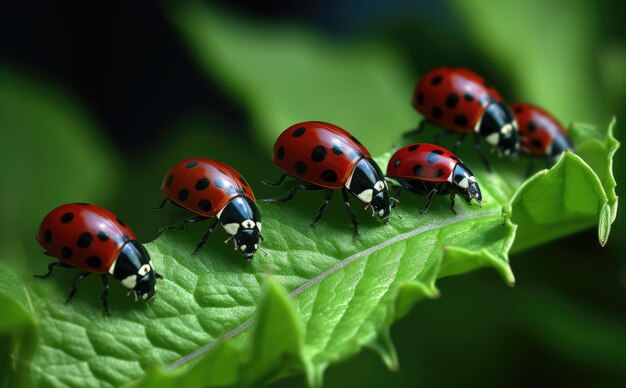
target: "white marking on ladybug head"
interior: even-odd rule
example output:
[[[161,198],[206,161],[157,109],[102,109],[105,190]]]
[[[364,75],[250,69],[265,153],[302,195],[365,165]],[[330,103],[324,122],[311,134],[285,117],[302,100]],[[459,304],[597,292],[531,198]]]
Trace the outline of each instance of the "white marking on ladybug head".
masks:
[[[476,182],[476,178],[474,176],[470,176],[469,179],[469,181],[473,183]]]
[[[460,181],[458,182],[458,186],[464,189],[466,189],[469,185],[468,179],[469,178],[465,177]]]
[[[511,152],[509,149],[505,149],[503,152],[504,155],[508,156]]]
[[[247,219],[249,220],[244,220],[241,225],[242,225],[244,229],[250,229],[254,228],[255,224],[253,220]]]
[[[373,194],[373,190],[371,189],[366,189],[356,196],[365,203],[370,203],[372,200]]]
[[[147,300],[149,295],[147,294],[149,293],[145,293],[142,295],[142,299],[145,300]]]
[[[378,213],[379,216],[382,217],[384,216],[385,209],[381,209]]]
[[[126,287],[127,288],[134,289],[137,283],[137,275],[135,274],[133,274],[126,277],[126,278],[121,281],[122,285]]]
[[[231,223],[223,225],[223,227],[227,233],[231,234],[229,235],[234,235],[238,232],[240,225],[237,223]]]
[[[487,142],[492,145],[494,145],[498,144],[499,140],[500,133],[496,132],[494,132],[486,137]]]
[[[500,131],[502,134],[509,135],[513,130],[513,126],[509,123],[502,127]]]
[[[143,277],[144,276],[146,275],[152,270],[150,265],[148,264],[143,264],[138,271],[138,274]]]
[[[258,249],[259,245],[258,244],[254,244],[254,249]]]
[[[239,247],[241,251],[245,251],[247,249],[247,245],[244,244]]]
[[[349,189],[350,189],[351,183],[355,169],[353,169],[353,170],[345,184],[345,187]]]
[[[117,259],[115,259],[109,268],[108,272],[112,275],[114,274],[115,269],[117,261]]]
[[[382,191],[385,187],[385,183],[383,181],[379,181],[375,183],[374,188],[374,189],[378,191]]]
[[[256,225],[259,232],[263,231],[262,230],[262,226],[261,222],[257,222]]]

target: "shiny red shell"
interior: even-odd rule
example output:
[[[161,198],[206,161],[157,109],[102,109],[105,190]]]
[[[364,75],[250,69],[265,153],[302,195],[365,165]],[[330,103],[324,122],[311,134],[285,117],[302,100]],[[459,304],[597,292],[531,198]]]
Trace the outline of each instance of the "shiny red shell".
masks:
[[[166,174],[162,184],[161,189],[171,200],[191,212],[208,217],[215,217],[229,201],[238,196],[245,196],[256,202],[253,192],[246,181],[235,169],[221,162],[204,158],[190,158],[182,161],[173,166]]]
[[[422,77],[414,91],[412,102],[413,107],[429,121],[440,127],[460,132],[472,132],[480,119],[486,107],[492,102],[500,102],[502,99],[499,93],[480,76],[468,70],[460,68],[435,68]]]
[[[348,132],[335,125],[323,122],[310,121],[296,124],[286,129],[277,139],[274,146],[272,160],[276,165],[289,174],[304,181],[326,188],[337,189],[343,187],[349,178],[357,162],[363,157],[371,158],[370,154],[360,142]]]
[[[89,272],[106,273],[117,257],[120,250],[127,241],[135,240],[136,236],[127,225],[108,210],[94,205],[76,203],[62,205],[51,211],[43,220],[38,230],[37,239],[45,251],[62,262]]]
[[[394,178],[417,179],[430,182],[448,182],[456,164],[461,161],[456,155],[444,148],[433,144],[423,143],[417,143],[408,145],[398,150],[391,158],[387,167],[387,176]]]
[[[567,131],[550,113],[535,105],[524,103],[517,103],[509,105],[514,114],[519,125],[520,143],[520,148],[525,152],[531,155],[543,156],[549,154],[551,146],[554,140],[559,137],[568,137]]]

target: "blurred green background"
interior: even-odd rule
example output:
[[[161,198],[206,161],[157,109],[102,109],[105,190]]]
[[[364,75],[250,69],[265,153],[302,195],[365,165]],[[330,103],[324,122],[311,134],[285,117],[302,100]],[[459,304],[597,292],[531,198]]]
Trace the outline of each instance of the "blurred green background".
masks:
[[[44,271],[47,262],[33,238],[40,219],[52,208],[67,201],[100,203],[125,219],[144,242],[155,238],[157,228],[182,214],[173,209],[158,214],[147,209],[161,200],[159,186],[165,170],[180,159],[197,155],[226,160],[251,181],[259,198],[273,193],[259,184],[261,178],[277,176],[268,154],[275,135],[289,125],[286,118],[292,110],[319,116],[301,119],[342,120],[375,154],[389,148],[399,134],[419,120],[409,103],[413,86],[421,74],[436,66],[465,66],[485,76],[510,101],[530,101],[544,106],[564,122],[589,122],[605,128],[613,114],[618,118],[616,137],[622,140],[621,119],[626,116],[626,31],[622,20],[626,7],[619,0],[431,1],[258,2],[246,0],[209,3],[217,15],[207,31],[208,51],[193,38],[194,20],[179,11],[173,2],[109,2],[101,4],[10,3],[0,15],[0,175],[0,226],[0,259],[26,274]],[[556,384],[622,386],[626,381],[626,269],[620,257],[626,252],[625,220],[619,214],[607,247],[599,248],[595,229],[512,257],[518,285],[509,290],[494,273],[486,271],[440,280],[441,300],[423,302],[391,329],[400,357],[400,371],[390,373],[373,353],[365,352],[327,371],[326,387],[353,385],[367,386],[500,385]],[[615,167],[619,194],[626,154],[619,151]],[[265,32],[263,45],[236,34],[255,30]],[[304,384],[300,377],[274,383],[279,386]],[[289,82],[297,75],[312,78],[302,84]],[[406,123],[406,127],[386,127],[387,122]],[[380,69],[399,69],[382,75]]]

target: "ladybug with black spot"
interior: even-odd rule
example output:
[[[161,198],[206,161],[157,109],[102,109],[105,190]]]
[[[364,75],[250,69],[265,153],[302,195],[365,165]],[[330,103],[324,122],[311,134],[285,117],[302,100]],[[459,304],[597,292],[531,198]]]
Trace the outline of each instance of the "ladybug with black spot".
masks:
[[[173,225],[162,228],[161,231],[170,230],[183,230],[186,223],[194,223],[214,219],[213,223],[197,245],[192,254],[196,254],[200,250],[216,227],[219,222],[234,241],[235,250],[241,251],[246,260],[251,260],[254,254],[259,248],[260,242],[263,238],[261,234],[261,214],[252,191],[245,179],[233,168],[221,162],[204,158],[191,158],[182,161],[173,166],[166,174],[161,188],[166,197],[160,205],[155,210],[162,209],[168,202],[192,212],[195,216],[185,219],[179,226]]]
[[[452,212],[455,212],[454,208],[455,198],[457,194],[464,198],[469,204],[474,199],[482,208],[482,194],[476,179],[471,171],[455,154],[444,148],[433,144],[423,143],[417,143],[408,145],[398,150],[391,158],[387,167],[387,176],[392,185],[397,187],[395,195],[398,196],[403,189],[427,197],[427,202],[421,212],[427,212],[435,195],[444,195],[449,194]]]
[[[326,190],[325,199],[312,223],[313,226],[319,221],[335,190],[341,190],[345,206],[354,226],[355,236],[359,237],[359,224],[349,202],[348,191],[372,209],[372,216],[378,216],[387,224],[391,210],[390,198],[382,171],[366,149],[356,138],[338,126],[328,123],[316,121],[309,121],[295,124],[285,130],[276,140],[273,150],[272,162],[285,172],[276,183],[264,182],[273,186],[280,186],[289,175],[300,182],[282,197],[263,200],[267,202],[285,202],[291,200],[298,190]]]
[[[475,148],[487,169],[491,170],[487,160],[480,151],[480,139],[483,138],[501,154],[512,157],[516,155],[519,147],[518,130],[518,125],[513,114],[502,100],[500,94],[480,76],[468,70],[460,68],[442,68],[432,70],[422,77],[414,90],[412,105],[424,118],[416,129],[405,134],[409,136],[422,132],[427,122],[442,128],[435,138],[435,144],[439,143],[441,137],[453,133],[458,133],[454,148],[455,152],[467,135],[473,132],[475,140]]]
[[[541,158],[545,158],[547,163],[556,161],[565,150],[573,151],[573,147],[570,141],[566,130],[554,116],[547,111],[538,106],[527,103],[515,103],[510,106],[516,117],[517,122],[519,123],[520,143],[520,147],[523,152],[531,157],[531,162],[527,173],[531,173],[537,160]]]
[[[50,212],[42,221],[37,236],[37,241],[45,250],[45,254],[61,261],[49,263],[46,275],[33,275],[39,278],[47,278],[52,274],[54,267],[75,268],[85,271],[74,278],[72,282],[72,289],[67,300],[68,304],[77,292],[77,282],[95,273],[101,275],[104,291],[101,297],[106,314],[109,315],[108,300],[109,285],[106,274],[111,275],[134,294],[136,301],[141,299],[152,305],[156,295],[156,279],[163,277],[156,273],[149,254],[143,245],[137,241],[134,233],[125,223],[108,210],[98,206],[82,203],[73,203],[59,206]]]

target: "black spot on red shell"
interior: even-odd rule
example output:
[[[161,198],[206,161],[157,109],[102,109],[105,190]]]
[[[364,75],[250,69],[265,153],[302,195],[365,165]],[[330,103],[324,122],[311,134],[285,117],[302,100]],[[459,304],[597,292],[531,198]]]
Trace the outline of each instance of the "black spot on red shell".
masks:
[[[467,92],[465,93],[464,93],[463,97],[466,102],[470,103],[474,100],[474,96],[471,94]]]
[[[73,253],[72,249],[66,246],[61,249],[61,253],[62,257],[66,259],[70,259],[73,255]]]
[[[327,154],[326,150],[323,146],[319,145],[314,148],[311,154],[311,159],[315,162],[320,162],[324,160]]]
[[[533,139],[531,143],[534,148],[541,149],[543,148],[543,146],[542,142],[538,139]]]
[[[443,115],[443,111],[438,107],[434,107],[436,108],[433,108],[431,113],[434,118],[438,119],[442,117]]]
[[[168,176],[166,180],[166,187],[170,187],[173,182],[174,178],[174,175],[172,174]]]
[[[198,206],[200,209],[206,212],[210,211],[212,207],[212,202],[206,199],[202,199],[204,200],[199,201]]]
[[[300,161],[296,163],[295,166],[296,173],[301,174],[302,174],[306,173],[307,169],[308,169],[306,164],[304,162]]]
[[[454,93],[450,93],[446,98],[446,99],[445,103],[447,107],[452,109],[453,108],[458,104],[459,98],[458,94]]]
[[[527,124],[527,128],[528,132],[532,133],[536,131],[537,127],[537,124],[535,122],[531,121]]]
[[[417,96],[417,102],[419,105],[423,105],[425,97],[424,98],[424,93],[420,92],[419,92]]]
[[[119,218],[116,218],[116,220],[118,223],[119,224],[124,227],[126,226],[126,223]]]
[[[459,126],[464,127],[468,125],[468,120],[466,116],[462,115],[458,115],[454,117],[454,123]]]
[[[514,110],[514,112],[519,114],[523,112],[523,110],[522,106],[516,106]]]
[[[438,85],[442,82],[443,78],[441,75],[435,75],[431,80],[431,85]]]
[[[433,163],[437,162],[440,158],[440,157],[443,153],[443,151],[438,149],[430,152],[427,157],[427,162],[432,164]]]
[[[186,189],[184,188],[180,190],[178,194],[178,198],[179,200],[184,201],[189,197],[189,191]]]
[[[419,144],[415,144],[413,145],[412,145],[408,147],[408,151],[414,151],[419,148]]]
[[[208,186],[209,186],[210,182],[208,178],[202,178],[198,180],[195,185],[196,190],[201,191],[205,190]]]
[[[413,174],[417,177],[421,176],[423,172],[423,166],[420,164],[416,164],[413,168]]]
[[[337,155],[342,155],[344,152],[341,147],[337,144],[333,144],[331,149],[334,154]]]
[[[435,177],[439,178],[440,177],[444,175],[443,169],[442,171],[440,168],[437,168],[435,171]]]
[[[323,171],[320,176],[322,180],[326,181],[331,183],[336,182],[337,178],[337,173],[334,171],[329,169],[324,171]]]
[[[96,269],[96,268],[100,268],[102,264],[102,260],[97,256],[89,256],[85,261],[86,265],[90,267]]]
[[[79,236],[77,240],[77,246],[80,248],[88,248],[91,244],[93,240],[93,239],[92,235],[88,232],[84,232],[79,235]]]
[[[298,137],[304,134],[306,130],[306,128],[304,127],[300,127],[296,129],[295,129],[292,134],[293,137]]]
[[[82,202],[77,202],[73,204],[76,204],[74,205],[88,206],[91,204]]]
[[[43,239],[44,243],[50,243],[52,239],[52,234],[50,230],[46,230],[43,235]]]
[[[99,231],[97,235],[98,239],[103,242],[108,240],[109,238],[109,237],[107,233],[103,231]]]
[[[189,169],[190,168],[192,168],[198,165],[199,163],[196,161],[193,161],[189,162],[184,166]]]
[[[68,213],[63,214],[60,219],[62,223],[68,223],[73,220],[74,216],[75,215],[71,212],[66,212]]]
[[[394,167],[397,168],[398,168],[401,162],[401,160],[400,159],[396,159],[394,163]]]
[[[276,153],[276,156],[278,160],[282,160],[284,158],[285,154],[285,150],[283,146],[279,147]]]

